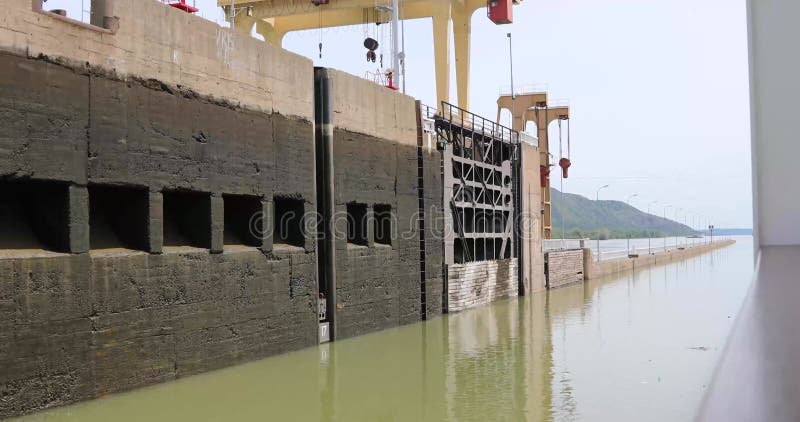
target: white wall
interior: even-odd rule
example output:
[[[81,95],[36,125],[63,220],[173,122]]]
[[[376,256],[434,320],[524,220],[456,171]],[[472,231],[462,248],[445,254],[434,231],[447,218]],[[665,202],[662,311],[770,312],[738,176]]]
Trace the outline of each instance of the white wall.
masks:
[[[749,0],[749,29],[752,145],[753,151],[754,226],[757,244],[761,246],[780,245],[800,245],[800,146],[800,66],[800,0]]]

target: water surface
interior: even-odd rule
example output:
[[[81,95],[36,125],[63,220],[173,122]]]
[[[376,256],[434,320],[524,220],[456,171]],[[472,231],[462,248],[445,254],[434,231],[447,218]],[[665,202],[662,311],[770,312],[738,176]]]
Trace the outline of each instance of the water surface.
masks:
[[[29,421],[483,421],[491,420],[572,421],[690,421],[698,407],[728,333],[749,285],[752,272],[752,237],[737,237],[737,244],[692,259],[550,291],[424,322],[337,342],[189,378],[31,415],[20,420]]]

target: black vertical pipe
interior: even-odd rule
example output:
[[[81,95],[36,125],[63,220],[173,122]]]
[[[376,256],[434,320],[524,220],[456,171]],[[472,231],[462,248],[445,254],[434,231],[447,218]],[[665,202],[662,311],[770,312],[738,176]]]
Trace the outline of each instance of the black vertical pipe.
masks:
[[[416,113],[417,135],[417,151],[418,177],[417,181],[418,185],[418,215],[419,249],[420,281],[420,320],[427,320],[426,264],[426,240],[425,209],[424,186],[424,161],[423,138],[423,132],[421,110],[421,103],[418,99],[415,103]]]
[[[316,67],[315,72],[315,93],[314,97],[315,107],[315,129],[317,208],[319,224],[317,247],[318,251],[318,268],[320,292],[325,295],[330,338],[332,342],[335,338],[335,322],[336,268],[335,261],[334,192],[333,139],[333,130],[331,98],[331,81],[326,68]]]
[[[526,295],[523,270],[525,259],[522,252],[523,250],[522,243],[523,239],[522,232],[523,225],[525,217],[522,212],[522,207],[523,201],[522,197],[523,177],[522,173],[523,151],[521,141],[518,136],[516,144],[512,144],[512,184],[513,182],[512,190],[514,210],[514,220],[512,237],[514,242],[514,253],[517,259],[518,296],[522,296]]]

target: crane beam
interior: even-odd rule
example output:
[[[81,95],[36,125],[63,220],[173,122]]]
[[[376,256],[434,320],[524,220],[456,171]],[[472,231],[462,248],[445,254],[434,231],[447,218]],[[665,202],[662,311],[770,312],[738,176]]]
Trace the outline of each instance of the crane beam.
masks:
[[[376,9],[374,0],[332,0],[327,4],[316,6],[309,0],[234,0],[235,29],[244,33],[250,33],[254,27],[270,44],[281,46],[283,38],[289,32],[303,30],[344,26],[378,22],[390,22],[391,14]],[[437,95],[437,103],[445,102],[456,103],[450,99],[450,41],[453,40],[456,69],[457,104],[461,108],[469,110],[470,52],[471,18],[475,10],[486,6],[485,0],[406,0],[401,15],[405,19],[432,18],[434,41],[434,58]],[[218,0],[218,5],[224,8],[228,21],[231,15],[231,2],[227,0]],[[244,7],[249,7],[248,13],[241,13]]]

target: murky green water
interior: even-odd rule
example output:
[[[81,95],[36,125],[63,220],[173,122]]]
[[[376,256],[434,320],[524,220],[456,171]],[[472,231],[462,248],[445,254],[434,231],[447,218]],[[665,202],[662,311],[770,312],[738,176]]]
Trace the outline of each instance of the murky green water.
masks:
[[[500,420],[673,421],[692,420],[748,286],[752,269],[752,240],[741,236],[736,245],[685,261],[606,280],[586,283],[429,321],[326,345],[169,383],[29,416],[26,421],[334,421],[479,421]]]

